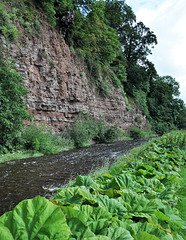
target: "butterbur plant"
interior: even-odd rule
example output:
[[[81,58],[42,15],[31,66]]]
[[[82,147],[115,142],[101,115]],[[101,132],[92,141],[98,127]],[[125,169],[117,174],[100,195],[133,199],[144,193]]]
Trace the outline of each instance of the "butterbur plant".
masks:
[[[159,143],[160,144],[164,145],[165,146],[169,146],[180,147],[178,148],[182,149],[186,147],[186,131],[184,130],[180,131],[173,131],[169,133],[166,134],[160,138]]]
[[[16,239],[25,240],[30,239],[91,240],[171,240],[184,240],[186,231],[186,220],[184,215],[179,212],[183,210],[185,202],[184,193],[178,192],[181,185],[179,185],[180,176],[178,168],[184,166],[185,160],[183,151],[178,148],[174,149],[162,144],[167,135],[152,141],[143,147],[144,154],[140,154],[140,150],[134,154],[129,156],[128,162],[121,164],[121,160],[105,172],[94,174],[90,176],[83,176],[79,175],[73,182],[66,187],[57,189],[57,194],[52,197],[49,201],[42,197],[38,197],[25,200],[20,203],[11,211],[5,214],[0,217],[0,239],[6,239],[11,240]],[[173,146],[175,141],[172,141]]]
[[[5,240],[13,240],[17,239],[22,240],[46,239],[65,240],[69,239],[69,235],[71,234],[70,228],[68,226],[64,215],[60,208],[56,206],[43,197],[38,196],[32,199],[25,200],[20,203],[11,211],[6,213],[0,217],[0,239]]]

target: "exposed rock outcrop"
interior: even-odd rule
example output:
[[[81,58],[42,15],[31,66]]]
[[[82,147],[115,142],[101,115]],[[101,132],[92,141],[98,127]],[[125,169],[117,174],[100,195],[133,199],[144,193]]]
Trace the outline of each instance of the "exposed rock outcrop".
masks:
[[[135,108],[129,111],[127,108],[125,100],[121,89],[115,89],[113,86],[111,90],[112,93],[110,97],[106,98],[97,94],[95,89],[91,88],[84,72],[83,64],[75,58],[66,44],[63,38],[55,29],[51,29],[49,24],[44,21],[42,28],[43,31],[40,38],[29,37],[25,37],[25,44],[11,43],[8,48],[10,56],[15,59],[18,70],[24,78],[26,88],[29,89],[26,100],[28,104],[29,111],[34,114],[37,121],[44,121],[51,125],[58,130],[64,129],[80,111],[94,115],[96,117],[102,116],[108,124],[118,124],[120,128],[124,130],[128,129],[132,125],[140,124],[136,121],[137,116],[141,118],[140,126],[146,124],[145,116],[142,115],[139,109]]]

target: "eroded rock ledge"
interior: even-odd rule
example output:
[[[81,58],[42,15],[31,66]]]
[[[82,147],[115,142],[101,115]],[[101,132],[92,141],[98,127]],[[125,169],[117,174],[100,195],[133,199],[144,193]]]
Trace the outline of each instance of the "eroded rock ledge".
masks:
[[[62,36],[55,29],[51,29],[49,25],[44,21],[42,28],[43,32],[40,38],[29,37],[25,36],[25,43],[12,43],[7,47],[4,39],[4,47],[8,49],[10,57],[14,58],[18,70],[24,78],[25,85],[29,92],[26,99],[30,113],[34,114],[37,121],[45,121],[55,129],[60,131],[68,125],[79,112],[89,113],[96,117],[103,117],[107,123],[111,125],[118,124],[119,127],[124,130],[128,129],[132,125],[137,125],[139,124],[143,126],[146,124],[146,120],[139,109],[135,108],[129,111],[127,108],[125,100],[121,89],[111,88],[112,95],[108,98],[106,98],[97,94],[95,89],[91,88],[85,75],[83,65],[80,61],[74,59],[74,57],[69,48],[66,44]],[[136,121],[137,117],[141,119],[140,123]]]

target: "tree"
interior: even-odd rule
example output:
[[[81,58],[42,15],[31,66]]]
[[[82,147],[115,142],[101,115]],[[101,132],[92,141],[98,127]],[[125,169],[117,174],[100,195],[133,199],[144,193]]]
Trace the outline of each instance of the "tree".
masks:
[[[24,97],[26,96],[27,91],[24,87],[22,78],[12,65],[8,64],[0,55],[0,137],[1,135],[0,142],[0,151],[7,149],[11,150],[19,141],[20,133],[24,125],[23,120],[30,119],[30,116],[26,108],[26,105],[24,101]]]
[[[179,97],[180,94],[179,89],[179,83],[171,76],[167,75],[167,76],[160,77],[160,81],[161,79],[164,83],[168,83],[167,84],[170,89],[172,96],[177,97]]]
[[[119,36],[121,36],[123,31],[123,29],[126,25],[130,24],[131,25],[136,21],[136,17],[130,6],[129,6],[124,2],[126,1],[110,0],[106,0],[105,3],[105,19],[107,19],[107,23],[108,25],[116,30]]]
[[[146,60],[147,55],[151,54],[151,50],[150,47],[157,44],[157,39],[155,34],[147,27],[141,22],[138,22],[138,23],[134,25],[128,24],[124,26],[121,38],[121,43],[123,47],[125,56],[126,56],[128,63],[128,64],[133,63],[144,63]]]
[[[177,128],[182,129],[180,128],[185,128],[185,117],[186,109],[182,100],[177,98],[174,98],[179,96],[179,85],[177,81],[176,83],[176,80],[170,76],[164,76],[160,77],[158,76],[152,80],[150,87],[150,91],[148,95],[147,102],[150,115],[150,121],[154,130],[159,133],[162,134],[173,129]]]

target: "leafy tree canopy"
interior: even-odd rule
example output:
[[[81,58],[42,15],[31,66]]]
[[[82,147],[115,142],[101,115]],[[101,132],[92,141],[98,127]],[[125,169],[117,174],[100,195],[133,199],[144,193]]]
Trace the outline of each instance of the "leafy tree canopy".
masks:
[[[160,77],[158,76],[151,82],[150,91],[148,95],[148,109],[149,107],[151,121],[153,122],[153,126],[154,130],[155,130],[161,134],[164,132],[168,131],[170,129],[175,129],[176,127],[181,128],[185,128],[186,118],[186,109],[184,103],[181,99],[175,98],[179,96],[179,86],[178,82],[174,81],[176,80],[170,76],[164,76]]]

